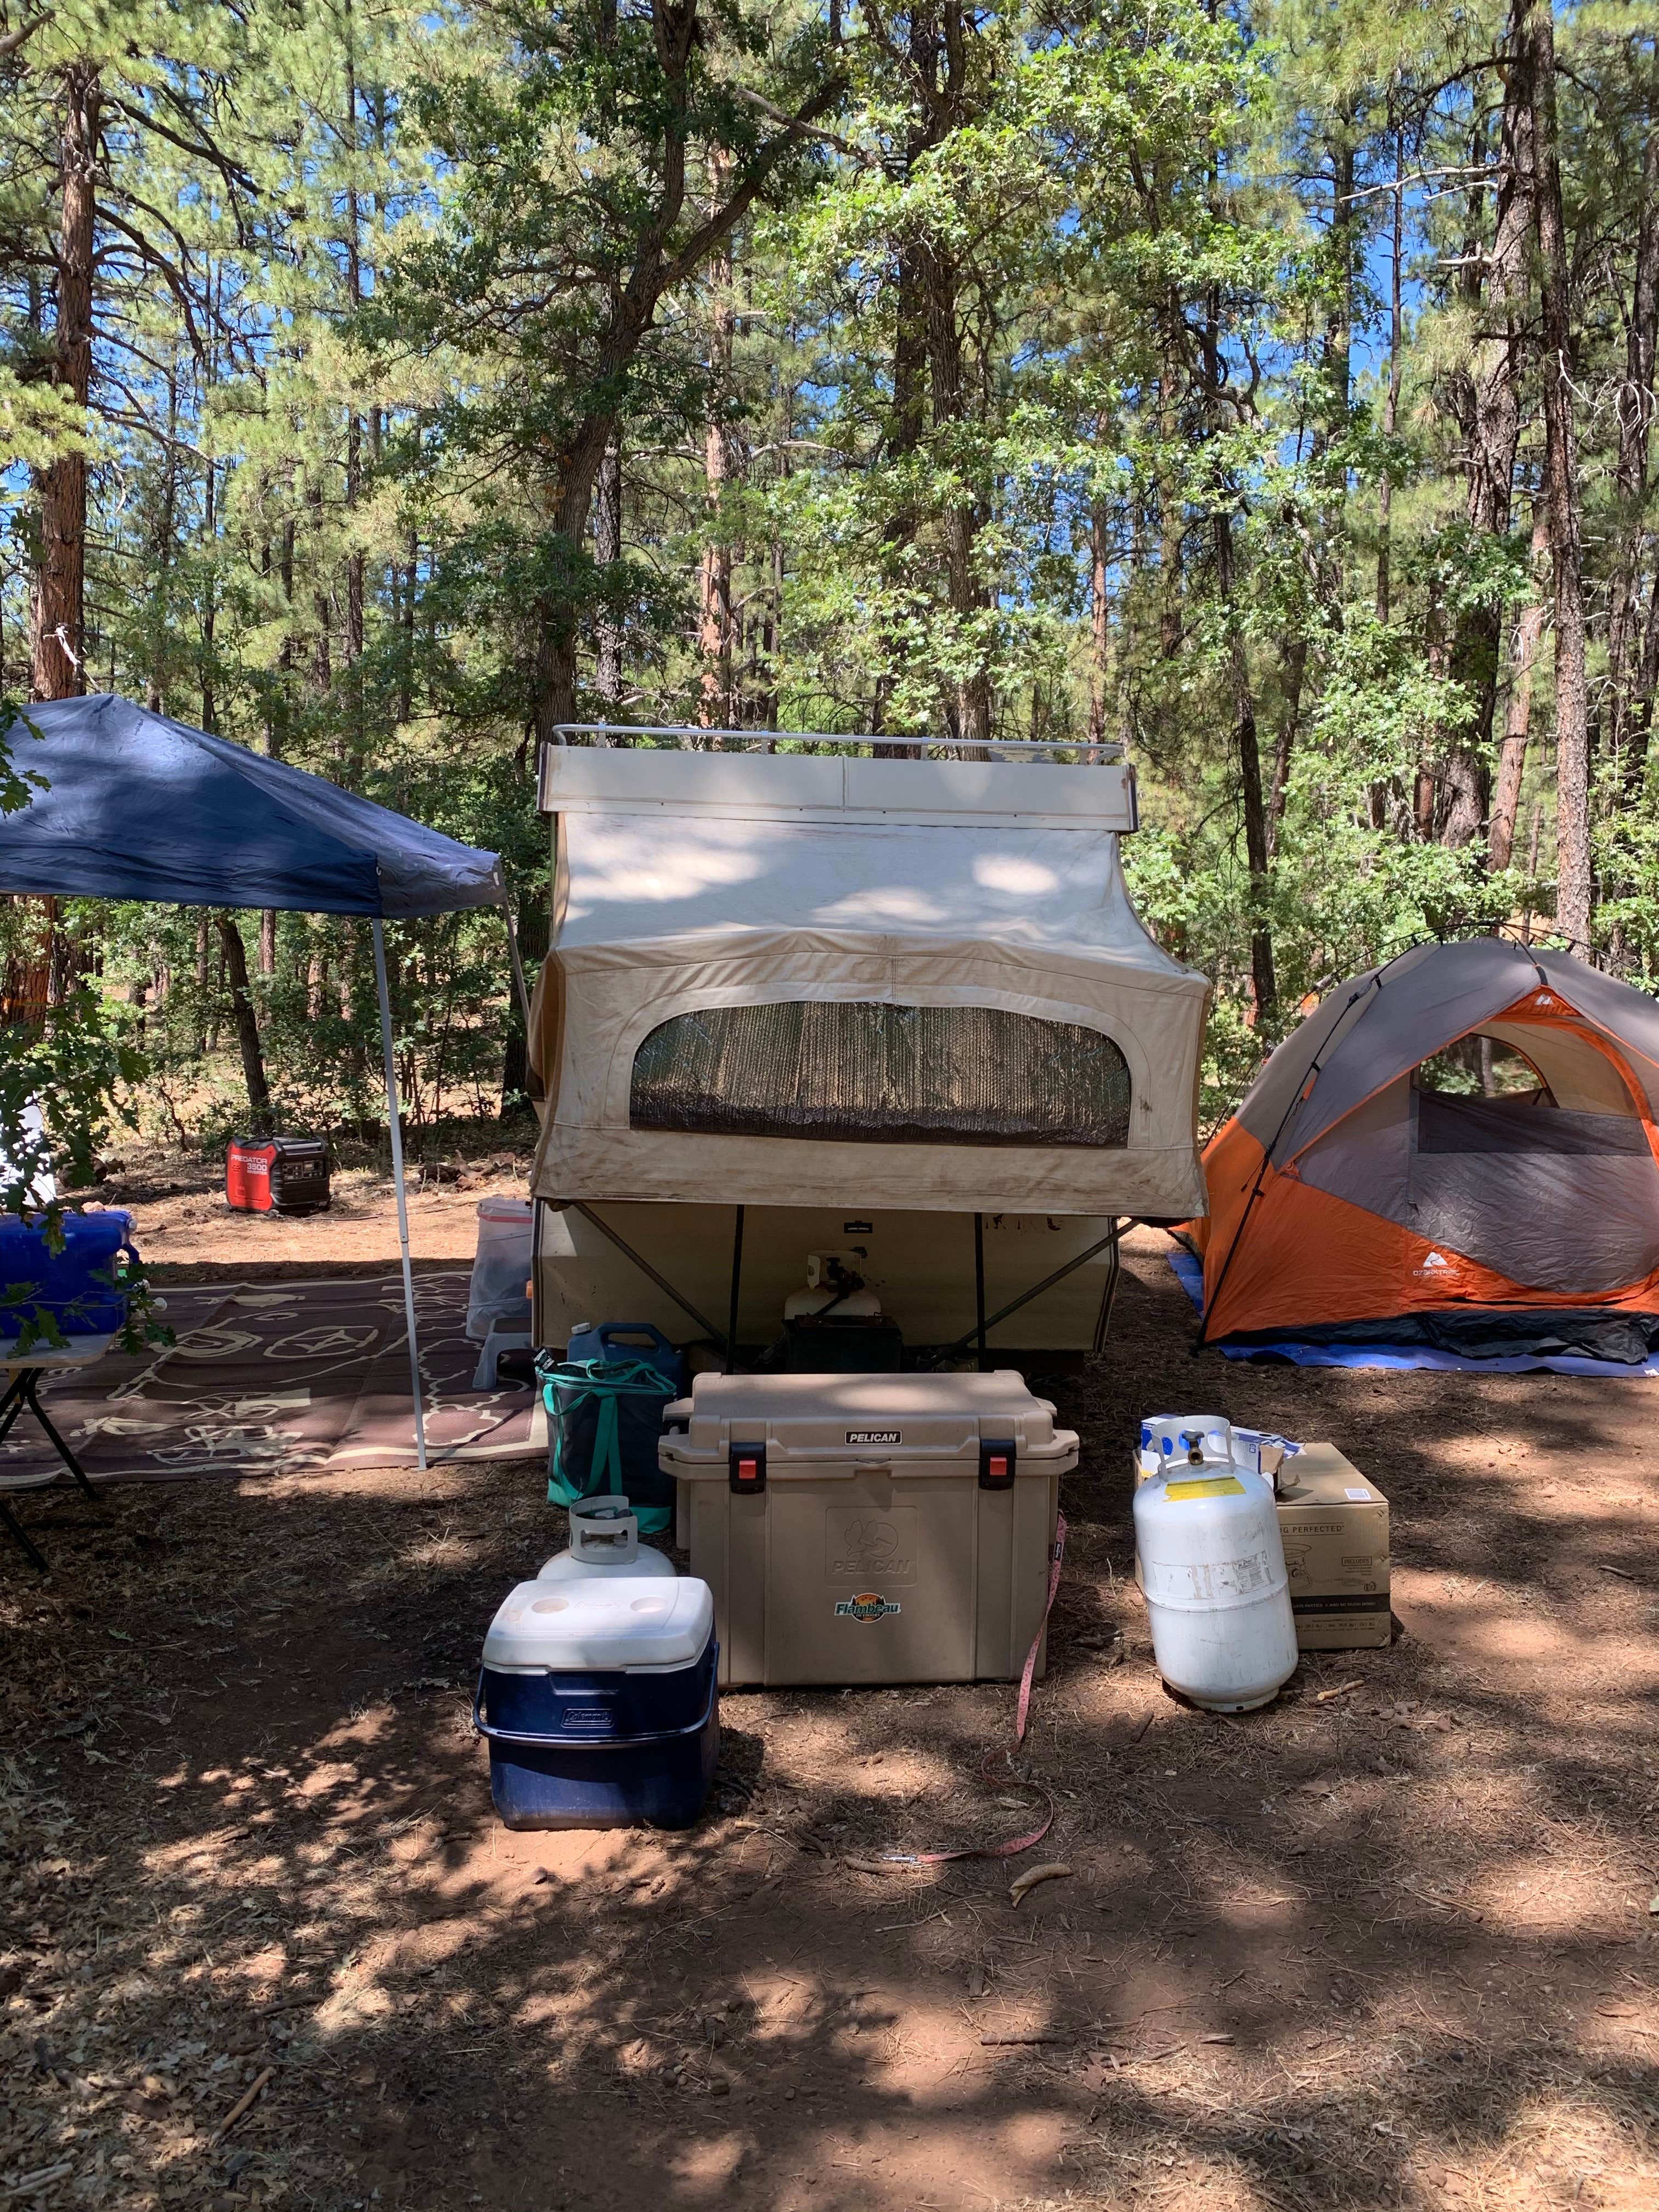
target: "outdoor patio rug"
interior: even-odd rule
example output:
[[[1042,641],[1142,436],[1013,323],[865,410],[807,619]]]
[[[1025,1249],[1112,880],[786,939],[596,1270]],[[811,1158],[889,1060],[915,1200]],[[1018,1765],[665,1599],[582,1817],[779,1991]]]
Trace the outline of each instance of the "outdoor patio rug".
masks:
[[[415,1448],[401,1274],[384,1278],[167,1287],[161,1293],[177,1342],[136,1358],[114,1354],[42,1386],[48,1414],[94,1480],[137,1480],[413,1462]],[[543,1455],[547,1449],[546,1421],[538,1393],[522,1389],[480,1393],[471,1389],[480,1351],[464,1334],[469,1274],[466,1269],[415,1277],[429,1459],[449,1461]],[[0,1477],[56,1462],[38,1425],[25,1413],[0,1450]]]

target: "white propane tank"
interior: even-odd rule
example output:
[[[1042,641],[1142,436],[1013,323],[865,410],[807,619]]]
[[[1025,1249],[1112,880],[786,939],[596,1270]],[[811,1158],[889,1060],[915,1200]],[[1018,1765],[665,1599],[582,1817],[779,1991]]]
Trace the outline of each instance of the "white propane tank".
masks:
[[[570,1547],[544,1563],[536,1579],[543,1581],[611,1576],[637,1578],[677,1577],[678,1569],[661,1552],[639,1543],[637,1518],[625,1497],[606,1494],[575,1502],[569,1507]]]
[[[787,1297],[784,1309],[785,1321],[813,1316],[828,1310],[841,1318],[879,1318],[883,1311],[878,1296],[866,1287],[854,1264],[866,1255],[855,1251],[809,1253],[806,1289],[794,1291]]]
[[[1230,1425],[1215,1416],[1198,1416],[1159,1422],[1154,1444],[1159,1469],[1138,1483],[1133,1505],[1139,1565],[1158,1667],[1170,1686],[1203,1707],[1219,1711],[1245,1711],[1268,1703],[1297,1666],[1297,1642],[1272,1480],[1233,1455]]]

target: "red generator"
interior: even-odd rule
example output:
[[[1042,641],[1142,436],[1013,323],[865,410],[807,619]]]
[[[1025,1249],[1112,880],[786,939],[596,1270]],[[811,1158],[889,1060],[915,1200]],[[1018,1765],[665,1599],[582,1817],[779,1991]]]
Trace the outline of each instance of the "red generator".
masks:
[[[325,1139],[297,1137],[234,1139],[227,1150],[226,1197],[230,1209],[300,1216],[325,1209],[331,1204],[329,1148]]]

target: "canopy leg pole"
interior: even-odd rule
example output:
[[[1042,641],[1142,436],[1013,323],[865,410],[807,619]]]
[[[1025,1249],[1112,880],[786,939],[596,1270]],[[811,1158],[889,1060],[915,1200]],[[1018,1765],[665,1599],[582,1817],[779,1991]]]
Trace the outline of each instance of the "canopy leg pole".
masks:
[[[728,1312],[728,1326],[726,1352],[726,1370],[728,1374],[735,1371],[738,1308],[745,1213],[745,1206],[740,1204],[736,1207]]]
[[[400,1247],[418,1468],[425,1471],[428,1463],[410,1250],[398,1098],[382,921],[374,916],[371,926],[380,1019],[391,1144]]]
[[[1091,1356],[1099,1358],[1104,1352],[1121,1276],[1121,1224],[1114,1217],[1114,1233],[1109,1254],[1107,1275],[1091,1346]]]
[[[975,1212],[973,1218],[974,1233],[975,1289],[975,1333],[977,1368],[981,1373],[988,1371],[987,1329],[983,1223],[982,1212]]]

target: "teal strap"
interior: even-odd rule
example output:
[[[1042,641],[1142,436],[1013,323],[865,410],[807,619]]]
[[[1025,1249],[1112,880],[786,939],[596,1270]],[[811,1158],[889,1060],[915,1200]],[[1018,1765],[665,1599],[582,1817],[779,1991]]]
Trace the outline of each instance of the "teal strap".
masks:
[[[598,1493],[624,1495],[620,1444],[619,1401],[623,1396],[653,1396],[665,1400],[672,1395],[672,1386],[660,1370],[648,1362],[633,1359],[616,1362],[564,1363],[544,1370],[544,1400],[555,1425],[549,1497],[567,1504]],[[566,1447],[569,1420],[591,1400],[596,1401],[596,1423],[591,1465],[585,1470],[573,1468],[567,1463]]]
[[[611,1494],[622,1494],[618,1406],[616,1393],[605,1392],[601,1398],[599,1407],[593,1452],[593,1480],[589,1495],[601,1489]]]

